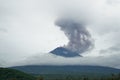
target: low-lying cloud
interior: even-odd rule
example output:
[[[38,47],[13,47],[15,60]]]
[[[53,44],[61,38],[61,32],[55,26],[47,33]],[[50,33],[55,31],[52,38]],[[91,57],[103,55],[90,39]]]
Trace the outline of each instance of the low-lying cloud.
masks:
[[[40,55],[39,54],[26,58],[28,59],[22,60],[22,61],[10,64],[9,66],[13,66],[14,64],[14,66],[29,65],[93,65],[102,66],[106,66],[116,68],[120,68],[119,61],[118,63],[119,59],[120,61],[119,54],[112,55],[108,56],[101,56],[95,57],[91,57],[85,56],[87,57],[81,57],[67,58],[62,57],[54,55],[49,53],[44,53],[46,54]]]

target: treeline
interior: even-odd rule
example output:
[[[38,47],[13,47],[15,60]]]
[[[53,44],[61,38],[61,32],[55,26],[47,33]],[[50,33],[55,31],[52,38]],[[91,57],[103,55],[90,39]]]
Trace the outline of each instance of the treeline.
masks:
[[[17,70],[5,68],[0,68],[0,80],[120,80],[120,73],[116,74],[112,74],[103,76],[101,76],[97,74],[95,75],[97,76],[91,75],[93,74],[89,75],[91,74],[87,75],[81,75],[75,74],[77,75],[73,74],[69,75],[65,74],[67,75],[62,75],[62,76],[59,74],[51,74],[45,75],[45,74],[38,76],[35,75],[35,76],[28,74],[25,73]]]
[[[76,77],[75,77],[71,75],[66,76],[62,77],[49,79],[45,77],[41,76],[32,78],[30,77],[26,77],[20,76],[22,77],[18,76],[20,77],[16,76],[12,77],[14,78],[7,76],[6,75],[6,79],[4,76],[4,79],[1,77],[0,76],[0,80],[120,80],[120,74],[111,74],[110,76],[98,77],[94,77],[90,76],[92,77],[82,76],[78,77],[80,76]]]
[[[38,77],[37,80],[120,80],[120,73],[118,74],[113,74],[106,76],[97,77],[89,76],[90,77],[83,75],[85,76],[77,76],[77,77],[73,75],[69,75],[61,77],[60,77],[55,78],[57,77],[55,76],[51,78],[49,78],[41,76]],[[99,76],[99,75],[98,74],[98,76]]]

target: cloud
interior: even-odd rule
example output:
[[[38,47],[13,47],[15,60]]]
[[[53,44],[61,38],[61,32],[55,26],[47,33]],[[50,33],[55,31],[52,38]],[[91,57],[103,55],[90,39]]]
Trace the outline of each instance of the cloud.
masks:
[[[88,56],[84,57],[81,57],[67,58],[62,57],[54,55],[50,53],[46,53],[42,55],[39,54],[29,57],[26,59],[19,62],[14,63],[9,65],[9,66],[13,66],[14,64],[14,66],[29,65],[93,65],[102,66],[106,66],[110,67],[119,68],[120,70],[119,59],[120,61],[119,54],[117,54],[109,56],[105,56],[91,57],[86,57]]]
[[[112,5],[116,5],[120,3],[120,0],[107,0],[108,4]]]
[[[7,63],[10,63],[6,66],[16,63],[13,65],[18,65],[15,61],[20,61],[32,55],[33,55],[33,57],[26,61],[30,61],[34,64],[35,63],[42,64],[46,63],[50,64],[54,63],[55,64],[69,64],[67,63],[76,64],[83,64],[102,65],[109,66],[118,67],[120,66],[118,63],[120,54],[119,53],[119,49],[120,45],[116,45],[120,43],[120,36],[119,38],[120,30],[120,5],[119,0],[66,0],[22,0],[18,1],[14,0],[0,0],[0,53],[0,61],[3,60]],[[88,55],[83,58],[79,58],[67,59],[61,57],[57,57],[57,58],[50,55],[42,56],[41,53],[39,52],[44,52],[42,53],[48,52],[59,46],[63,46],[63,45],[68,43],[68,40],[64,34],[59,28],[54,25],[55,20],[65,16],[82,23],[85,24],[87,29],[91,35],[94,40],[95,47],[92,51],[88,52],[90,54],[82,54],[84,55]],[[35,53],[39,53],[41,55],[37,58],[34,58]],[[7,31],[7,35],[3,35],[5,31]],[[40,61],[40,63],[37,62]],[[63,62],[66,61],[65,63]]]
[[[4,28],[0,28],[0,36],[1,36],[5,35],[8,31],[8,30]]]
[[[120,45],[114,45],[116,46],[112,46],[106,49],[102,50],[100,50],[100,53],[103,54],[103,55],[108,53],[109,54],[114,54],[118,53],[116,54],[120,53]]]
[[[5,32],[7,32],[7,30],[3,28],[0,28],[0,31]]]
[[[66,48],[74,52],[78,53],[82,53],[88,51],[93,47],[93,43],[94,41],[92,39],[90,34],[86,28],[86,26],[82,23],[76,21],[69,18],[66,19],[62,18],[64,19],[59,19],[54,23],[61,28],[61,29],[65,34],[69,40],[68,44],[64,46]]]

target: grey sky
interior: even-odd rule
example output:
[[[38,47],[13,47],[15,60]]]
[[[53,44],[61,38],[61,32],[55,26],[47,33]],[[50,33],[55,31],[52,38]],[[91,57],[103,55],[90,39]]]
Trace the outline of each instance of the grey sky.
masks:
[[[119,36],[120,32],[120,0],[18,0],[0,0],[0,58],[1,64],[7,63],[5,65],[7,64],[7,66],[14,63],[18,61],[18,62],[25,59],[39,54],[39,57],[42,57],[46,59],[45,61],[47,61],[48,57],[40,56],[50,51],[59,46],[62,46],[68,43],[68,40],[64,33],[54,23],[56,19],[63,16],[64,17],[70,17],[82,23],[86,24],[86,26],[91,35],[94,40],[95,47],[92,51],[84,53],[83,56],[84,54],[83,62],[80,61],[81,59],[76,62],[73,60],[77,60],[73,58],[72,62],[77,64],[81,63],[81,64],[85,62],[87,64],[98,64],[92,59],[94,59],[99,62],[98,65],[103,65],[108,63],[107,67],[108,66],[111,66],[118,67],[118,59],[119,61],[118,56],[120,56],[119,52],[120,45],[118,45],[120,40]],[[61,59],[57,59],[53,57],[50,57],[56,59],[57,62]],[[104,59],[104,62],[102,62],[102,59]],[[100,60],[97,59],[100,57]],[[62,63],[64,64],[68,63],[66,62],[67,63]],[[34,60],[33,63],[35,63]],[[36,62],[37,64],[37,59]],[[105,60],[110,60],[108,61]]]

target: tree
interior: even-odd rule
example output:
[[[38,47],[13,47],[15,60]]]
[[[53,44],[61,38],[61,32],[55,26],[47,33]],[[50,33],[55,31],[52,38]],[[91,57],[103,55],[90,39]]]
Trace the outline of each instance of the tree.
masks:
[[[45,79],[41,76],[36,79],[38,80],[43,80]]]

